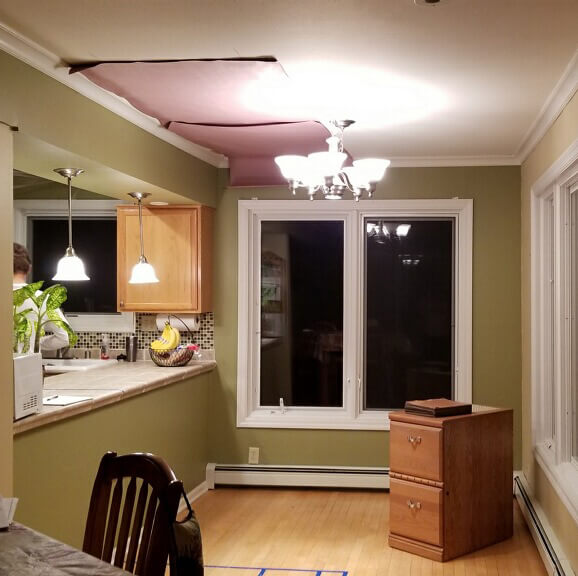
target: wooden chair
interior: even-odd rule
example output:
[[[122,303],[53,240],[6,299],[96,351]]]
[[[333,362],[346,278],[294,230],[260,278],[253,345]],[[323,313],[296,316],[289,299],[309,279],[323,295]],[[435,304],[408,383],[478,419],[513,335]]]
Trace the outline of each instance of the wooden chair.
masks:
[[[152,454],[137,453],[118,456],[113,452],[108,452],[102,457],[93,488],[84,537],[83,551],[134,574],[141,576],[164,576],[167,560],[172,547],[172,525],[176,518],[182,488],[182,484],[164,460]]]

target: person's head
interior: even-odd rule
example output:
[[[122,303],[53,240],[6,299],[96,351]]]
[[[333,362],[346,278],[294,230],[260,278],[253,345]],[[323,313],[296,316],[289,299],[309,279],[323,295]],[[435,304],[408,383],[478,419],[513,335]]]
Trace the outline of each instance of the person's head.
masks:
[[[31,268],[31,259],[28,250],[22,245],[18,243],[14,242],[13,245],[13,270],[14,276],[24,277],[25,278],[28,274]]]

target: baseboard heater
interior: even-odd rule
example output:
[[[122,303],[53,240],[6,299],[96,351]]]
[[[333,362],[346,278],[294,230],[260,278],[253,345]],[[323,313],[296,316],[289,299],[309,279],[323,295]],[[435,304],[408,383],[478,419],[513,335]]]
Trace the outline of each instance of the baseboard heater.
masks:
[[[556,551],[556,547],[552,544],[553,535],[549,537],[550,529],[546,527],[540,518],[540,514],[534,505],[531,497],[520,475],[514,475],[514,494],[535,542],[539,553],[549,574],[555,576],[569,576],[574,574],[564,557]]]
[[[206,473],[207,488],[211,489],[218,485],[269,486],[343,488],[389,489],[389,468],[341,467],[306,466],[241,465],[232,465],[208,463]]]

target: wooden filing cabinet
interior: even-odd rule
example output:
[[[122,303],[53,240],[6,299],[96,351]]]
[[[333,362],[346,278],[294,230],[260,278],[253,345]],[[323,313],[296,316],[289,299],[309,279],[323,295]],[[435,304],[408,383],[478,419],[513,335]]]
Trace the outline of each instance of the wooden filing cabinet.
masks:
[[[511,537],[513,532],[513,410],[474,407],[473,414],[448,417],[429,417],[397,412],[390,413],[390,524],[389,545],[410,552],[438,561],[444,561]]]

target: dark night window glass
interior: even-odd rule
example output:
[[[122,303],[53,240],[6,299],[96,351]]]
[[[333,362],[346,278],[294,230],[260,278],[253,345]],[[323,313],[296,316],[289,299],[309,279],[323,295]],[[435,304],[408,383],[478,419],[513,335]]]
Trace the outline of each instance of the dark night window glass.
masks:
[[[89,313],[93,314],[104,313],[108,314],[116,313],[116,218],[107,219],[73,219],[73,244],[76,254],[83,260],[89,281],[71,282],[58,282],[67,288],[68,297],[62,308],[65,313]],[[64,255],[68,242],[68,219],[32,219],[32,281],[45,280],[44,287],[57,283],[52,280],[56,270],[58,261]]]
[[[454,227],[453,220],[406,219],[401,220],[368,218],[365,222],[366,232],[365,248],[366,264],[365,379],[365,410],[402,408],[406,400],[453,396],[453,320],[454,302],[453,293]]]
[[[343,326],[344,224],[340,221],[264,221],[261,225],[261,336],[260,359],[260,406],[279,406],[282,398],[284,406],[343,407]]]

